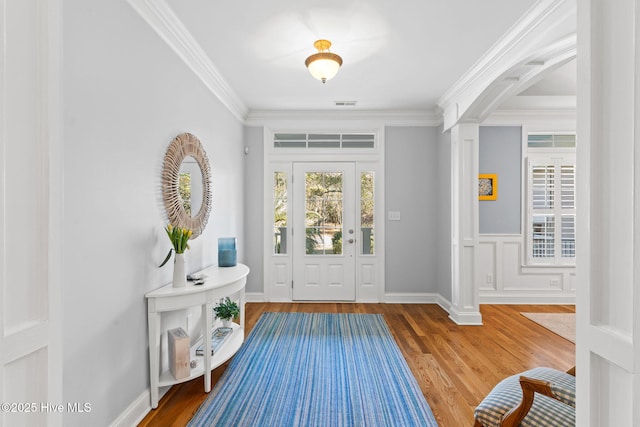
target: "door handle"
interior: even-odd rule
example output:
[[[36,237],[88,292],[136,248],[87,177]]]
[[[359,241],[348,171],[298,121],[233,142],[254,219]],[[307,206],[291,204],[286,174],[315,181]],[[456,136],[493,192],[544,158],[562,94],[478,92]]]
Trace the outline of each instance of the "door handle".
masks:
[[[348,242],[348,243],[353,244],[355,240],[352,238],[353,239],[349,239]]]

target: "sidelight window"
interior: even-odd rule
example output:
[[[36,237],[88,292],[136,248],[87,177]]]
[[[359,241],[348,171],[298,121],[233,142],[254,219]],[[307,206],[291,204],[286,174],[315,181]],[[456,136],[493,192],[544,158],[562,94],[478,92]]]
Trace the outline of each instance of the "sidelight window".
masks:
[[[276,171],[274,175],[274,254],[287,254],[287,236],[288,214],[287,181],[287,173]]]

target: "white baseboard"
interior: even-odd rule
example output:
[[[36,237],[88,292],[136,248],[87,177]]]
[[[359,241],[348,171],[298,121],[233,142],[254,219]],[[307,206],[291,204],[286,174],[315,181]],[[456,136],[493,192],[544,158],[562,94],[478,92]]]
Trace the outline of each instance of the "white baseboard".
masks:
[[[451,302],[443,297],[441,296],[443,295],[438,294],[438,298],[436,303],[449,314],[451,313]]]
[[[147,389],[135,399],[124,412],[119,415],[110,425],[110,427],[136,427],[152,409],[150,401],[151,397],[150,393],[150,389]],[[171,387],[164,387],[159,389],[159,400],[163,397],[170,388]]]
[[[115,420],[110,425],[110,427],[126,427],[137,426],[148,413],[151,409],[150,402],[150,390],[146,389],[139,397],[135,399],[123,413]]]
[[[384,298],[384,303],[395,304],[438,304],[438,299],[442,297],[436,293],[385,293]]]
[[[482,326],[482,316],[480,311],[470,312],[461,312],[457,310],[453,307],[450,307],[449,313],[449,317],[452,321],[458,325],[478,326]]]
[[[246,302],[266,302],[264,293],[260,292],[245,292]]]
[[[497,293],[493,292],[489,293],[484,293],[480,292],[479,299],[480,304],[505,304],[542,305],[575,305],[575,294],[551,294],[529,293],[516,292],[504,293]]]

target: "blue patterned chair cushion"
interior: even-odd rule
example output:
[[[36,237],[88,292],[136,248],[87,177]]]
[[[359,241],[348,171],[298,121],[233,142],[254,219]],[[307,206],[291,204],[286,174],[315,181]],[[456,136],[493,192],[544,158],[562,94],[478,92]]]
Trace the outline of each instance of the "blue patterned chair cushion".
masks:
[[[575,427],[575,377],[566,373],[550,368],[536,368],[531,370],[509,377],[497,384],[489,394],[478,406],[475,411],[475,418],[482,423],[484,427],[499,427],[503,416],[510,410],[518,405],[522,398],[522,391],[519,381],[520,375],[549,382],[553,393],[561,401],[536,393],[534,402],[529,412],[520,425],[524,427]]]

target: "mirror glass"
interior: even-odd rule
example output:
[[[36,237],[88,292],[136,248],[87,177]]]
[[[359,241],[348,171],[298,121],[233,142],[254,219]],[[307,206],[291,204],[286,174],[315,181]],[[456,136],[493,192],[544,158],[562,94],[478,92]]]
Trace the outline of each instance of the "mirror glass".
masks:
[[[193,231],[192,239],[200,235],[206,226],[211,209],[211,194],[210,185],[211,173],[208,158],[198,138],[189,133],[184,133],[177,136],[170,144],[165,155],[162,177],[162,192],[166,213],[170,223],[177,227],[187,228]]]
[[[182,205],[187,215],[192,218],[196,216],[201,209],[203,197],[203,177],[199,166],[195,158],[187,155],[181,164],[179,174],[179,193]]]

